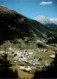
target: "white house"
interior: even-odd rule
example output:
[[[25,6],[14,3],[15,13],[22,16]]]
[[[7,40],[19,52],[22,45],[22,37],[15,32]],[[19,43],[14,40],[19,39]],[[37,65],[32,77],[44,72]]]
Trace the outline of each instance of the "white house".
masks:
[[[20,69],[28,71],[32,70],[31,69],[31,67],[29,66],[20,66],[19,65]]]
[[[55,58],[55,55],[50,55],[51,58]]]

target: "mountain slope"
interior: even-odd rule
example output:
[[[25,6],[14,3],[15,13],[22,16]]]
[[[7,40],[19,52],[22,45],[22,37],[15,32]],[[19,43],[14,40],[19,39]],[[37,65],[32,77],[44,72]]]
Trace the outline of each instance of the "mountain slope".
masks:
[[[45,27],[45,26],[38,22],[34,20],[32,20],[16,12],[12,10],[10,10],[7,8],[3,6],[0,6],[0,43],[2,43],[6,40],[14,41],[14,40],[22,38],[20,39],[25,40],[25,39],[29,40],[33,40],[44,39],[48,39],[48,38],[57,36],[57,33]]]
[[[38,17],[34,18],[35,20],[41,23],[47,27],[55,31],[57,31],[57,19],[49,19],[44,16],[36,16]]]

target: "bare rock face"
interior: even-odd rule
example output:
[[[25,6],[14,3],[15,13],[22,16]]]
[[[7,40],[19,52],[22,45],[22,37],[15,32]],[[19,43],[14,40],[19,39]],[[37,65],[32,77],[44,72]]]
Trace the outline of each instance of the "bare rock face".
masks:
[[[4,6],[0,6],[0,11],[7,11],[9,9]]]
[[[9,9],[4,6],[0,6],[0,14],[4,12],[9,12]]]

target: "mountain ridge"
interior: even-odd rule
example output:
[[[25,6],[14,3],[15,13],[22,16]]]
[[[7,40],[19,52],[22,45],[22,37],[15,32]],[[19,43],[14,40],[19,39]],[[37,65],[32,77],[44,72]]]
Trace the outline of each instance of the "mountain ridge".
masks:
[[[38,21],[43,24],[45,25],[46,24],[50,23],[51,24],[52,23],[56,24],[55,21],[57,21],[57,18],[48,18],[44,16],[40,15],[42,16],[38,16],[33,19],[37,21]],[[45,21],[46,21],[46,22],[45,23]],[[55,22],[53,22],[53,21],[54,21]]]
[[[5,6],[6,10],[4,9],[4,5],[3,8],[0,9],[2,9],[0,13],[0,42],[2,43],[7,40],[14,41],[18,39],[21,39],[25,41],[38,40],[38,39],[43,40],[41,39],[47,40],[48,38],[57,36],[57,32],[56,32],[52,30],[51,30],[40,23],[34,20],[28,18],[20,14],[15,11],[9,9],[8,10]]]
[[[49,19],[44,16],[38,16],[33,19],[41,23],[47,27],[55,31],[57,31],[57,22],[56,24],[57,20],[57,19]]]

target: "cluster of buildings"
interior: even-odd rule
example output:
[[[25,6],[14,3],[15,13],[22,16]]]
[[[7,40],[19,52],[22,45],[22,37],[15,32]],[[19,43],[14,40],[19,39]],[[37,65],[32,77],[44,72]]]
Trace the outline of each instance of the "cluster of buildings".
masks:
[[[37,48],[36,51],[41,52],[47,52],[49,50],[47,49],[41,49]]]
[[[18,51],[15,53],[12,52],[12,54],[18,54],[13,58],[19,61],[20,62],[28,63],[30,64],[37,65],[35,64],[40,64],[39,59],[40,58],[35,58],[35,57],[32,51],[30,52],[31,51],[26,52],[25,50],[23,51]]]
[[[19,68],[23,70],[30,71],[31,69],[31,67],[29,66],[19,66]]]
[[[20,62],[24,63],[25,64],[29,63],[30,64],[34,65],[43,66],[41,62],[40,64],[40,57],[38,58],[35,57],[34,52],[35,50],[22,50],[23,51],[19,50],[14,49],[14,50],[10,47],[8,52],[2,51],[0,51],[0,54],[4,53],[8,53],[12,55],[14,55],[14,59],[19,61]],[[28,71],[32,69],[28,66],[26,67],[24,66],[20,66],[20,69],[24,69]],[[45,52],[49,50],[45,49],[38,49],[40,48],[36,49],[37,50],[35,51],[41,52]],[[55,58],[55,55],[51,55],[48,57]],[[47,66],[47,62],[45,60],[45,62]],[[9,52],[10,51],[12,52]]]

